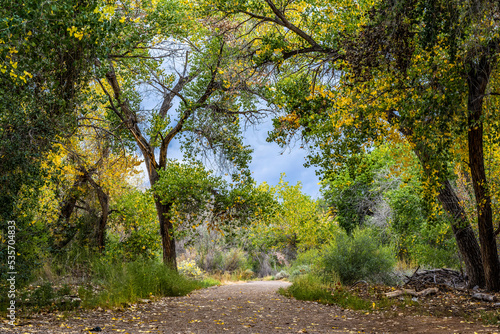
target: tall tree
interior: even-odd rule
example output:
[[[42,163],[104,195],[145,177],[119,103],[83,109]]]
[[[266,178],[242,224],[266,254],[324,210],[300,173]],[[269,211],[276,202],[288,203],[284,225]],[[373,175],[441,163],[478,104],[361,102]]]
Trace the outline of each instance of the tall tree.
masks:
[[[107,57],[95,61],[104,77],[96,80],[107,97],[110,115],[136,143],[144,158],[150,183],[153,187],[159,180],[159,172],[167,166],[169,149],[173,144],[175,139],[182,138],[185,152],[188,156],[197,158],[210,157],[220,165],[224,165],[232,170],[233,179],[248,178],[247,164],[250,159],[250,149],[242,143],[239,115],[243,115],[248,119],[259,116],[260,111],[253,106],[250,88],[246,83],[247,75],[233,65],[234,55],[229,35],[221,36],[220,31],[225,29],[224,25],[219,25],[208,20],[197,23],[188,8],[175,1],[165,0],[154,5],[132,6],[133,2],[125,2],[115,5],[113,20],[123,24],[124,37],[128,42],[117,41]],[[173,232],[174,225],[168,215],[173,203],[166,203],[156,194],[155,203],[159,221],[163,252],[163,263],[176,269],[175,239]],[[146,87],[155,92],[159,102],[156,108],[149,110],[141,110],[140,90]]]

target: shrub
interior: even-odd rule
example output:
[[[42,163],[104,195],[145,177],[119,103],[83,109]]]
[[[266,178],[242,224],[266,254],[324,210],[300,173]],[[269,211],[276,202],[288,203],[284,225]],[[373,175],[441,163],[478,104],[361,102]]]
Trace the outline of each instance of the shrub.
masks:
[[[309,265],[297,265],[299,266],[294,266],[291,270],[290,274],[289,279],[293,281],[299,276],[311,273],[311,266]]]
[[[280,293],[288,297],[293,297],[299,300],[315,301],[325,304],[336,304],[342,307],[357,310],[369,310],[371,305],[369,301],[360,298],[350,293],[343,288],[338,280],[334,278],[331,282],[327,283],[319,276],[311,274],[299,276],[289,288],[285,289],[280,289]]]
[[[275,278],[278,280],[282,279],[287,278],[290,276],[285,270],[281,270],[280,272],[276,274]]]
[[[425,224],[421,227],[419,235],[409,238],[408,247],[408,251],[410,255],[418,264],[425,265],[436,268],[445,267],[458,269],[460,266],[460,262],[458,250],[451,228],[451,224],[444,222],[433,224]]]
[[[247,269],[247,262],[246,255],[244,251],[240,249],[234,248],[227,253],[223,255],[222,262],[222,268],[224,271],[228,271],[232,272],[238,269],[243,269],[243,270]]]
[[[378,238],[374,237],[371,229],[367,228],[363,229],[355,229],[351,237],[344,233],[338,233],[335,238],[332,244],[325,247],[323,251],[323,273],[326,279],[331,278],[334,274],[338,275],[343,284],[349,284],[362,279],[378,282],[385,282],[390,279],[390,274],[396,261],[391,247],[382,245]]]
[[[71,288],[67,285],[54,288],[53,284],[49,282],[46,282],[33,288],[24,289],[19,295],[19,304],[23,311],[37,312],[42,311],[56,311],[54,310],[64,311],[76,309],[80,304],[80,298],[73,298]]]
[[[190,277],[196,279],[202,279],[204,275],[203,271],[197,266],[195,261],[193,260],[184,260],[186,261],[181,261],[178,266],[178,269],[180,273],[188,277]]]
[[[328,288],[318,276],[308,274],[306,275],[302,275],[296,278],[291,286],[286,289],[285,295],[291,296],[299,300],[317,301],[322,302],[326,302],[331,298],[331,293]]]

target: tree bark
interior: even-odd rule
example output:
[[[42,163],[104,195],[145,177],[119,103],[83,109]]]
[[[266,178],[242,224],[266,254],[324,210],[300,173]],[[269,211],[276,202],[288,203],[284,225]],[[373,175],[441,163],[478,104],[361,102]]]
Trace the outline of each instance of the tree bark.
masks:
[[[100,186],[96,184],[97,187],[94,187],[97,193],[98,198],[101,208],[101,215],[98,222],[97,226],[95,239],[99,252],[102,253],[105,249],[105,241],[107,221],[109,216],[109,199],[108,195],[104,192]]]
[[[155,194],[155,203],[158,215],[160,225],[160,229],[162,241],[163,255],[163,263],[167,266],[176,271],[177,271],[175,240],[173,233],[173,226],[168,214],[170,207],[171,206],[162,204],[159,198]]]
[[[98,249],[101,254],[105,249],[105,245],[106,227],[109,214],[109,197],[98,183],[94,181],[91,174],[84,166],[80,165],[80,168],[83,172],[85,178],[94,189],[96,191],[98,199],[101,209],[101,214],[97,223],[95,227],[95,243]]]
[[[154,199],[159,221],[162,244],[163,256],[163,263],[167,266],[176,271],[177,271],[175,240],[173,225],[169,217],[170,205],[163,204],[158,196],[154,195]],[[150,162],[149,156],[144,155],[151,187],[153,187],[159,179],[158,172]]]
[[[476,207],[477,211],[479,236],[487,289],[491,291],[500,291],[500,263],[498,256],[497,248],[493,223],[493,216],[491,202],[485,170],[483,147],[483,128],[482,111],[484,95],[486,90],[491,72],[491,67],[486,56],[482,56],[478,62],[469,61],[468,65],[470,69],[467,78],[469,92],[468,97],[468,140],[469,162],[476,201]]]
[[[440,180],[440,185],[439,193],[437,197],[443,208],[450,216],[452,230],[461,256],[464,262],[467,275],[469,279],[468,285],[471,287],[478,286],[482,288],[485,286],[485,276],[483,268],[483,262],[481,250],[471,225],[467,218],[465,211],[461,205],[458,197],[452,187],[448,179]],[[423,167],[427,165],[430,155],[426,155],[417,149],[415,149],[415,153],[421,162]]]
[[[451,217],[451,225],[458,248],[465,265],[465,270],[469,279],[468,285],[471,287],[478,286],[482,288],[485,287],[485,275],[483,267],[482,253],[473,230],[458,197],[452,187],[448,179],[440,181],[440,186],[439,193],[437,197],[443,208]],[[432,152],[424,152],[423,148],[419,149],[418,146],[414,148],[414,152],[418,158],[424,170],[430,159]],[[407,140],[411,141],[413,136],[413,130],[400,124],[399,131],[404,135]],[[400,118],[390,111],[387,118],[391,123],[395,124]]]
[[[438,195],[438,199],[445,211],[451,216],[452,220],[451,226],[457,243],[458,248],[465,265],[465,270],[469,280],[468,285],[471,287],[478,286],[482,288],[485,286],[485,278],[480,248],[473,230],[467,218],[465,211],[459,202],[459,199],[448,180],[442,182],[442,185]]]
[[[68,196],[66,198],[63,202],[59,213],[58,222],[56,228],[60,227],[64,228],[68,228],[70,225],[70,220],[76,206],[76,204],[79,198],[78,189],[86,183],[87,181],[86,177],[82,174],[79,174],[77,178],[68,192]],[[77,232],[77,227],[70,227],[74,230],[67,234],[65,239],[54,245],[55,249],[59,250],[65,247],[73,239]]]

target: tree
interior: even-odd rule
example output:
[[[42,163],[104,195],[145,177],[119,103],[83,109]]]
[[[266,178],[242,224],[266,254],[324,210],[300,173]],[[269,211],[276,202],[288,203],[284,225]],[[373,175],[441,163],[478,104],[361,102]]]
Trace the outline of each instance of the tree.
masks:
[[[207,1],[220,15],[239,18],[249,26],[251,39],[247,48],[258,64],[275,64],[271,69],[277,81],[267,98],[286,115],[276,120],[275,132],[272,138],[285,145],[290,134],[299,134],[320,154],[312,155],[311,162],[323,166],[326,172],[354,153],[369,149],[374,143],[389,140],[408,143],[419,158],[436,196],[453,219],[452,227],[472,285],[486,286],[492,290],[499,290],[498,260],[490,215],[490,208],[482,152],[482,102],[487,91],[488,79],[494,67],[498,43],[495,31],[496,24],[487,13],[498,13],[497,4],[488,2],[465,5],[453,2],[432,2],[348,3],[333,1],[292,1],[284,3],[267,0],[263,3],[247,1]],[[467,130],[471,171],[478,205],[481,251],[450,181],[449,166],[455,136],[463,136]]]
[[[164,170],[160,171],[160,179],[155,185],[153,190],[163,203],[171,204],[167,218],[173,222],[175,228],[173,232],[177,236],[181,229],[191,231],[202,225],[206,225],[209,230],[214,230],[224,234],[232,234],[236,228],[247,228],[259,221],[272,209],[274,201],[271,194],[245,179],[236,183],[229,183],[220,176],[216,176],[213,172],[208,170],[199,162],[181,163],[177,161],[170,161]]]
[[[319,201],[301,192],[302,186],[300,182],[294,185],[290,185],[285,179],[286,175],[281,174],[279,183],[273,187],[264,182],[258,187],[271,195],[274,200],[274,207],[269,203],[270,209],[267,214],[262,216],[260,220],[251,228],[249,238],[255,247],[263,249],[279,249],[288,251],[294,257],[296,254],[297,250],[304,250],[312,248],[324,243],[332,236],[337,224],[325,214],[320,207]]]
[[[0,26],[0,57],[3,61],[0,65],[0,95],[2,102],[0,106],[0,209],[3,227],[10,220],[16,221],[17,233],[16,246],[20,254],[16,261],[23,278],[28,278],[32,268],[39,263],[35,244],[44,242],[35,236],[41,235],[38,224],[31,224],[31,211],[25,211],[27,203],[26,194],[31,193],[31,208],[35,207],[39,188],[43,184],[40,166],[44,156],[53,146],[54,141],[60,136],[72,131],[75,125],[76,111],[82,86],[87,84],[92,67],[89,61],[102,50],[98,41],[102,39],[103,31],[109,28],[105,22],[100,22],[97,12],[98,1],[63,0],[55,2],[25,1],[21,3],[3,0],[0,6],[1,19]],[[8,253],[2,251],[2,267],[7,263],[3,256]],[[84,35],[83,28],[96,33]],[[20,212],[28,212],[27,216],[19,215]],[[1,270],[4,275],[9,270]]]
[[[116,41],[107,57],[95,61],[104,77],[98,77],[96,81],[107,97],[110,116],[136,143],[144,158],[150,183],[153,188],[160,179],[161,170],[168,167],[168,151],[175,138],[183,137],[183,146],[188,157],[213,157],[215,161],[231,170],[234,181],[249,177],[247,166],[250,156],[250,149],[243,145],[240,136],[240,114],[249,119],[258,116],[259,112],[251,103],[252,95],[246,80],[247,75],[234,66],[232,44],[217,32],[225,28],[207,21],[195,27],[193,15],[189,8],[176,1],[162,1],[154,5],[145,4],[141,7],[127,2],[113,5],[114,15],[110,20],[122,26],[125,43]],[[169,215],[174,203],[164,201],[155,194],[155,204],[159,220],[164,264],[176,269],[176,261],[174,227]],[[158,92],[159,99],[158,108],[146,112],[140,109],[140,90],[145,84]]]

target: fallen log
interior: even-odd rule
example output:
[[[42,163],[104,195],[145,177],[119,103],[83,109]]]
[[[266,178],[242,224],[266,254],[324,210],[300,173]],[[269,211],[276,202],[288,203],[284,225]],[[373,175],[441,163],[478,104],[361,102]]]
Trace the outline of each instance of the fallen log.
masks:
[[[418,292],[412,289],[404,289],[391,292],[385,293],[386,298],[394,298],[398,297],[402,295],[410,295],[416,297],[424,297],[428,295],[437,293],[440,290],[437,288],[428,288]]]
[[[473,293],[471,296],[472,298],[485,301],[494,302],[497,300],[496,296],[488,294],[482,293]]]

